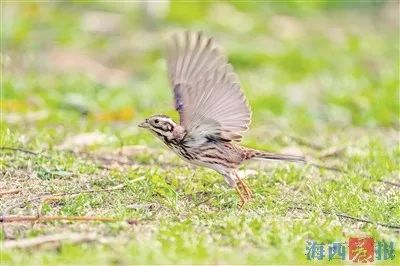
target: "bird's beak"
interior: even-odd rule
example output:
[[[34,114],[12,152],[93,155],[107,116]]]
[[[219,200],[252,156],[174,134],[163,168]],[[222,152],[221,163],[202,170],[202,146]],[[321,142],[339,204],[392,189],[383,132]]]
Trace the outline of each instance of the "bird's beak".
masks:
[[[146,120],[139,124],[138,126],[142,128],[148,128],[149,126],[148,120],[146,118]]]

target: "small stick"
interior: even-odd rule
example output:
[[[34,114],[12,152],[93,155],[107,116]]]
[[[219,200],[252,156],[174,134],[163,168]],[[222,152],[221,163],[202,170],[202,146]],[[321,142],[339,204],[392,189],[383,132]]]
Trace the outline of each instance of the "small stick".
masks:
[[[326,214],[335,215],[339,217],[349,219],[366,223],[371,224],[376,224],[383,227],[394,229],[400,229],[400,225],[387,224],[378,222],[376,222],[369,220],[357,217],[355,217],[342,213],[333,213],[326,211],[322,210],[323,213]],[[309,208],[295,207],[291,207],[289,208],[294,209],[311,211],[313,210]]]
[[[398,183],[393,182],[389,181],[379,181],[385,183],[386,184],[395,186],[400,188],[400,184]]]
[[[309,142],[299,137],[293,136],[287,136],[291,139],[301,145],[309,147],[316,150],[320,150],[324,149],[324,147],[320,145],[314,144],[316,143]]]
[[[333,167],[325,166],[314,163],[309,162],[309,166],[310,165],[319,169],[325,169],[331,171],[342,173],[348,173],[350,172],[336,167]],[[393,182],[389,181],[381,180],[377,180],[377,182],[385,183],[385,184],[394,186],[399,187],[400,187],[400,184],[398,183]],[[370,178],[369,176],[365,175],[361,175],[361,176],[366,178]]]
[[[320,159],[331,157],[334,157],[339,155],[346,151],[346,147],[332,147],[322,152],[318,157]]]
[[[120,190],[124,188],[126,186],[123,184],[122,184],[115,186],[116,187],[102,189],[92,190],[87,190],[74,192],[70,192],[60,193],[48,195],[44,194],[37,197],[45,196],[58,197],[72,195],[83,194],[87,194],[94,193],[111,191]]]
[[[356,217],[353,217],[346,214],[342,214],[341,213],[337,214],[334,214],[340,217],[345,218],[362,222],[366,223],[375,224],[385,227],[395,229],[400,229],[400,225],[384,224],[385,223],[376,222],[369,220],[364,219]]]
[[[28,201],[20,202],[9,207],[5,212],[6,213],[15,208],[20,206],[24,206],[30,202],[35,202],[33,201],[39,200],[43,198],[49,198],[66,196],[71,195],[85,194],[102,192],[120,190],[124,188],[126,186],[123,184],[121,184],[111,188],[100,189],[96,190],[88,190],[82,191],[61,193],[55,194],[43,194],[27,200]]]
[[[62,241],[66,241],[74,243],[92,241],[96,240],[97,236],[95,233],[85,234],[80,234],[76,233],[68,234],[62,233],[64,234],[47,235],[41,236],[34,238],[23,239],[17,240],[8,240],[3,243],[3,249],[22,248],[30,248],[40,246],[45,244],[54,243],[58,243]]]
[[[320,165],[316,163],[308,162],[308,164],[315,167],[320,169],[324,169],[336,172],[345,173],[346,173],[346,171],[336,167],[332,167],[328,166]]]
[[[212,195],[206,198],[206,199],[196,203],[191,209],[192,209],[196,208],[205,203],[206,203],[212,199],[220,196],[224,194],[226,192],[222,192],[222,193],[216,195]]]
[[[21,192],[23,190],[19,189],[12,189],[10,190],[0,191],[0,196],[11,194],[17,194]]]
[[[33,155],[38,155],[41,154],[30,150],[29,150],[21,148],[13,147],[8,147],[0,146],[0,150],[6,150],[17,151]]]
[[[110,222],[116,222],[121,221],[114,218],[105,217],[83,216],[69,216],[71,217],[63,216],[4,216],[0,217],[0,223],[26,222],[40,222],[61,221],[89,221]]]

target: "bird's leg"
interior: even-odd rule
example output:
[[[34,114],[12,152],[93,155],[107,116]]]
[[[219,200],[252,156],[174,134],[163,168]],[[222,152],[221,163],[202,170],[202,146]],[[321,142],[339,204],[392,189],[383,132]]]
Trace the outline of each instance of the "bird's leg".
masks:
[[[242,208],[246,202],[247,201],[245,197],[243,195],[239,187],[239,184],[236,184],[235,188],[241,200],[240,206],[238,207]]]
[[[242,181],[235,171],[233,171],[228,174],[224,175],[226,182],[232,187],[234,187],[240,198],[240,203],[239,208],[242,208],[245,204],[247,202],[250,200],[252,194],[250,190],[246,184]]]
[[[250,189],[244,181],[236,174],[237,182],[236,180],[236,185],[235,187],[241,199],[241,201],[240,208],[241,208],[251,199],[252,195],[252,193]]]
[[[252,198],[253,194],[252,190],[250,188],[247,184],[247,183],[242,180],[242,181],[244,185],[244,187],[249,196],[249,198]]]
[[[238,182],[241,186],[245,192],[247,196],[248,200],[249,199],[251,198],[253,194],[251,190],[247,184],[236,174],[236,175]]]

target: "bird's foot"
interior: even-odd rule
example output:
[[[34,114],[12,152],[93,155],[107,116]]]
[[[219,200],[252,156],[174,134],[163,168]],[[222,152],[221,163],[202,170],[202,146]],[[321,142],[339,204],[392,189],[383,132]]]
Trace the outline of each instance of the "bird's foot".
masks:
[[[247,202],[251,199],[253,194],[251,190],[248,186],[243,180],[239,179],[238,180],[235,187],[237,192],[238,193],[241,200],[239,207],[241,210]]]

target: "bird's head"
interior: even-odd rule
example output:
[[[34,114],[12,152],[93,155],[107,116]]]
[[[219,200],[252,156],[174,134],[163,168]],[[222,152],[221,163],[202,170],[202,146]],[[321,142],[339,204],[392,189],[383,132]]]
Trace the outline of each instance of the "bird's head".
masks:
[[[146,128],[148,129],[154,134],[165,142],[171,141],[171,140],[180,138],[182,133],[182,128],[181,126],[176,124],[170,117],[163,115],[155,115],[146,119],[141,124],[140,122],[139,127]]]

